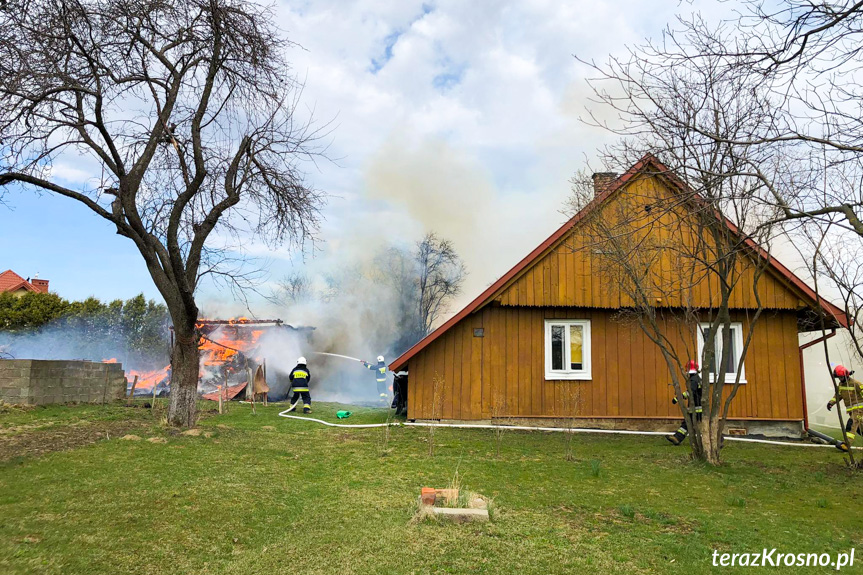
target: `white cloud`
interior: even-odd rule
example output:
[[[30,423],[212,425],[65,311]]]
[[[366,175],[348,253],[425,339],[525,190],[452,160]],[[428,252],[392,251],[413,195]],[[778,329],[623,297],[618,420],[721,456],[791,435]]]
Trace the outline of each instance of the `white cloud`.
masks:
[[[321,236],[326,242],[309,266],[321,269],[370,254],[387,238],[404,242],[414,241],[426,230],[453,238],[472,273],[466,299],[491,282],[554,230],[562,219],[558,211],[568,191],[568,178],[609,136],[580,122],[589,92],[584,82],[586,71],[571,55],[601,61],[648,36],[656,37],[673,18],[679,4],[599,0],[563,3],[555,0],[468,2],[454,0],[390,2],[367,0],[349,3],[328,0],[302,3],[283,1],[279,8],[279,26],[304,49],[290,53],[296,71],[307,79],[304,99],[322,122],[336,117],[331,152],[340,165],[326,164],[311,175],[317,186],[335,196],[327,207]],[[291,258],[287,253],[276,253],[277,261]]]

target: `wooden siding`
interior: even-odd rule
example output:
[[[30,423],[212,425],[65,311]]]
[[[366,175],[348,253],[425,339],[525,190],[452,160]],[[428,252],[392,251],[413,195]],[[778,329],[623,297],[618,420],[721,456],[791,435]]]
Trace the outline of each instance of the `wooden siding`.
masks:
[[[499,417],[562,417],[679,418],[679,411],[670,401],[673,395],[668,369],[658,349],[637,326],[613,320],[613,311],[597,309],[540,307],[510,307],[490,305],[459,322],[409,361],[408,417],[419,419],[448,419],[471,420]],[[756,325],[754,337],[745,361],[746,384],[741,386],[732,404],[729,417],[765,420],[803,420],[803,412],[796,318],[792,311],[764,312]],[[590,319],[592,381],[545,380],[544,320],[555,319]],[[668,320],[665,331],[681,349],[695,349],[695,331],[693,326],[681,328]],[[748,329],[748,314],[737,311],[733,321],[743,321],[745,333]],[[474,328],[484,328],[484,337],[474,337]]]
[[[632,303],[613,278],[615,274],[607,261],[603,261],[601,240],[591,239],[590,222],[580,222],[563,239],[496,294],[495,301],[503,306],[560,306],[606,308],[629,307]],[[717,307],[719,296],[716,280],[695,282],[681,281],[682,269],[691,264],[692,258],[671,256],[676,250],[662,250],[658,246],[682,242],[692,230],[681,224],[687,214],[665,211],[654,217],[646,215],[644,204],[669,201],[672,193],[655,178],[634,180],[609,201],[597,218],[611,218],[622,202],[627,202],[624,211],[644,214],[626,225],[638,231],[632,235],[650,236],[654,244],[653,278],[663,297],[656,307],[683,307],[690,303],[697,308]],[[762,306],[767,309],[796,309],[805,305],[797,293],[774,269],[770,268],[759,276],[758,291]],[[731,309],[758,309],[753,287],[756,271],[755,260],[741,256],[736,267],[737,283],[730,300]],[[695,277],[701,277],[705,273],[691,270]]]

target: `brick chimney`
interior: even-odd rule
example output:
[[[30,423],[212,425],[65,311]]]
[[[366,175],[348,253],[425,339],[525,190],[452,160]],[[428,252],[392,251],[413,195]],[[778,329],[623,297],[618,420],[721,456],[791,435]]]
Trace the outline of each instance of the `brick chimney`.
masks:
[[[33,278],[30,283],[39,293],[48,293],[49,289],[48,290],[49,280]]]
[[[594,195],[597,196],[606,191],[613,182],[618,178],[618,174],[614,172],[601,172],[592,174],[592,178],[594,186]]]

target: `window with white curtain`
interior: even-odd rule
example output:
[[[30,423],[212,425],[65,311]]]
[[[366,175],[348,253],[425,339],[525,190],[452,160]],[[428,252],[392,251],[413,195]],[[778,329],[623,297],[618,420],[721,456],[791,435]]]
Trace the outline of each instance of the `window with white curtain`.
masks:
[[[741,322],[731,322],[730,327],[731,332],[730,342],[731,348],[725,367],[725,383],[732,383],[736,381],[737,370],[741,358],[743,346],[743,328]],[[718,362],[722,357],[722,327],[720,324],[719,331],[714,341],[715,347],[714,362],[710,366],[711,381],[713,381],[718,373]],[[697,334],[699,358],[703,358],[704,343],[709,334],[711,323],[700,323]],[[741,366],[741,372],[740,383],[746,383],[744,366]]]
[[[555,380],[591,380],[590,320],[545,320],[545,347],[546,379]]]

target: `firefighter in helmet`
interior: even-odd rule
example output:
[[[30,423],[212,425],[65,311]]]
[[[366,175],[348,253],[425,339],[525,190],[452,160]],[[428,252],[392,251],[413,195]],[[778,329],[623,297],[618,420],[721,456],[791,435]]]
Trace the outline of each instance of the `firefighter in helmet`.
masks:
[[[699,373],[699,366],[695,360],[690,360],[687,365],[688,376],[687,389],[683,391],[683,397],[687,402],[687,407],[691,415],[699,422],[702,417],[702,382]],[[674,445],[680,445],[688,434],[688,429],[685,417],[678,430],[671,434],[666,436],[666,439]],[[678,399],[676,393],[672,400],[673,405],[678,403]]]
[[[307,414],[311,412],[311,399],[309,387],[311,376],[304,357],[300,357],[297,361],[297,366],[290,372],[289,377],[293,394],[291,400],[292,406],[289,411],[293,411],[301,397],[303,401],[303,412]]]
[[[386,402],[388,398],[386,381],[387,383],[387,367],[384,361],[384,356],[377,356],[377,366],[364,361],[363,364],[366,368],[375,372],[375,376],[378,393],[382,402]]]
[[[838,381],[838,393],[826,403],[829,411],[840,401],[844,402],[849,419],[846,426],[847,444],[843,442],[836,447],[843,451],[848,451],[856,438],[863,430],[863,384],[850,376],[854,373],[841,365],[837,365],[833,371],[833,375]]]

